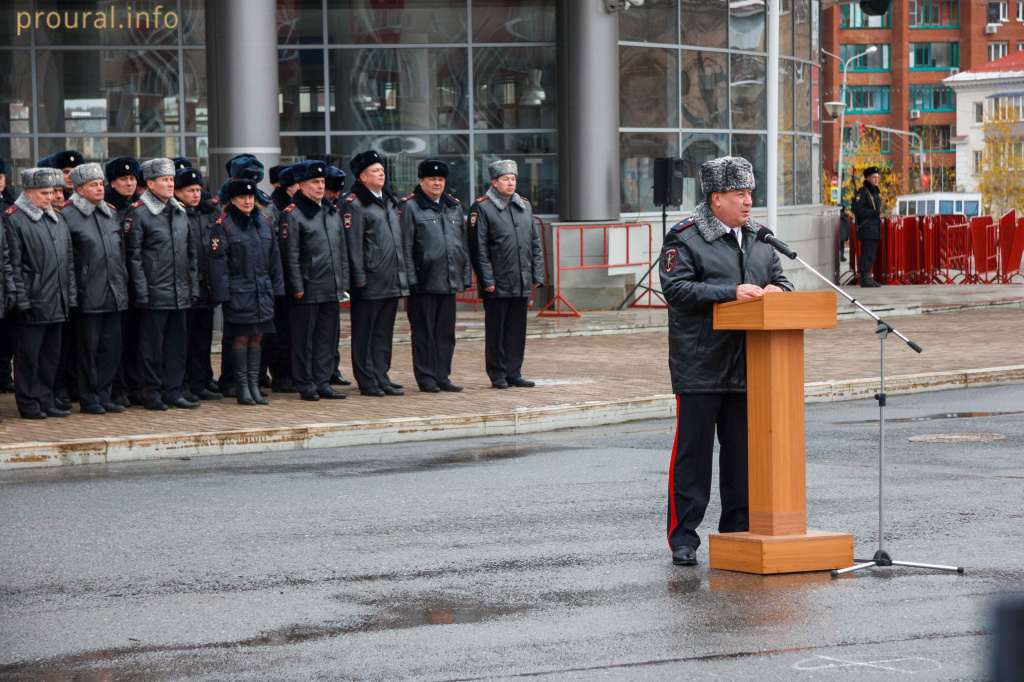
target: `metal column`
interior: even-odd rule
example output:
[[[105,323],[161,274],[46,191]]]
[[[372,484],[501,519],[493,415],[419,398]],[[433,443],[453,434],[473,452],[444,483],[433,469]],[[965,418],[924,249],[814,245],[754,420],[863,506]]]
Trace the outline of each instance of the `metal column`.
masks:
[[[278,60],[276,4],[274,0],[206,0],[206,49],[210,135],[208,188],[214,193],[227,178],[224,163],[240,153],[251,153],[257,156],[267,169],[279,163],[281,151],[278,94]],[[272,187],[266,177],[260,186],[267,191]]]
[[[619,98],[618,15],[608,12],[604,3],[596,0],[557,0],[558,70],[557,103],[558,114],[559,216],[563,221],[595,221],[618,220],[620,213],[620,181],[618,144]]]

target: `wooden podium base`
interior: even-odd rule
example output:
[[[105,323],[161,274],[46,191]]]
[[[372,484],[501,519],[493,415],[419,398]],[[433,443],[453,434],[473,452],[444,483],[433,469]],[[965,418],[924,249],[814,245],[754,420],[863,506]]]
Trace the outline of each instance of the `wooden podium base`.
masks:
[[[849,534],[808,530],[806,534],[773,536],[752,534],[747,532],[713,534],[709,536],[710,568],[757,574],[772,574],[830,570],[848,567],[854,564],[853,535]]]

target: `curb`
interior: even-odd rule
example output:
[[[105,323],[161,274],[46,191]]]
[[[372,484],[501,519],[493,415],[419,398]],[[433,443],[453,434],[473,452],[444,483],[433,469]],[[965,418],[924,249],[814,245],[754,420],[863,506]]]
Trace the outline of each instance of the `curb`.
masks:
[[[299,450],[473,437],[535,433],[567,428],[589,427],[652,419],[674,418],[676,401],[672,394],[647,397],[522,409],[507,412],[350,422],[309,424],[284,427],[183,434],[159,434],[52,442],[36,442],[0,445],[0,470],[5,470],[160,459]],[[1024,365],[895,376],[887,379],[886,392],[891,395],[1024,383]],[[877,377],[851,380],[816,382],[805,384],[805,398],[808,403],[835,402],[870,398],[877,390]]]

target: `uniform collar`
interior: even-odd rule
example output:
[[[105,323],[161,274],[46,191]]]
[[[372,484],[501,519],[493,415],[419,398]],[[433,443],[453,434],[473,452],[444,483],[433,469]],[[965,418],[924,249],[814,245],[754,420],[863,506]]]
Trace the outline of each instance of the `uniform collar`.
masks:
[[[459,205],[457,201],[445,192],[442,192],[441,196],[438,202],[431,200],[423,191],[418,184],[413,191],[413,195],[420,207],[424,209],[433,209],[438,211],[442,211],[447,207],[455,206]]]

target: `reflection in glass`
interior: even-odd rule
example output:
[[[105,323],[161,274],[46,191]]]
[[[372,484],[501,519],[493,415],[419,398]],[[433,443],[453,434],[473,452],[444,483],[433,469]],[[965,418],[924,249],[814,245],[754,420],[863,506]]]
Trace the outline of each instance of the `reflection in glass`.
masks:
[[[0,134],[17,133],[32,133],[32,87],[31,78],[14,77],[15,74],[30,74],[31,64],[31,54],[28,50],[14,51],[5,50],[0,52],[0,106]],[[31,145],[29,139],[22,142],[12,142],[15,151],[11,155],[17,157],[23,153],[27,156],[31,154],[27,150],[20,147],[25,144]]]
[[[653,203],[653,164],[656,157],[678,157],[678,133],[635,132],[633,133],[620,133],[619,152],[620,163],[621,209],[623,213],[636,213],[655,210]]]
[[[553,42],[555,38],[555,3],[548,0],[473,0],[473,42]]]
[[[323,135],[301,136],[281,135],[281,150],[280,164],[290,164],[316,157],[322,157],[325,153],[326,141]],[[347,164],[341,167],[348,176],[349,170]]]
[[[72,149],[81,152],[87,162],[97,162],[102,164],[111,158],[119,156],[131,156],[137,158],[140,162],[151,158],[180,156],[180,137],[109,137],[84,135],[70,136],[65,137],[47,138],[39,138],[39,159],[67,149]]]
[[[620,126],[627,127],[663,128],[678,126],[678,102],[676,69],[679,51],[653,48],[622,46],[619,49],[620,59],[619,74]]]
[[[796,203],[801,205],[814,203],[813,184],[813,170],[811,160],[811,138],[807,136],[797,136],[795,140],[795,161],[794,165],[795,177]]]
[[[793,56],[793,4],[794,0],[779,0],[780,4],[780,26],[779,30],[780,38],[779,44],[780,48],[780,55],[785,56]]]
[[[812,0],[811,7],[811,58],[813,62],[818,62],[820,58],[820,38],[819,34],[820,20],[820,0]]]
[[[189,137],[185,138],[185,144],[183,156],[190,160],[193,165],[198,168],[203,175],[205,180],[210,176],[209,171],[209,142],[208,137]]]
[[[37,79],[40,84],[46,84],[38,90],[39,132],[99,133],[108,131],[170,133],[180,131],[177,52],[168,50],[129,50],[63,51],[37,50],[36,55]]]
[[[441,158],[450,164],[450,173],[447,184],[447,190],[462,202],[467,211],[472,199],[469,182],[470,172],[468,135],[446,135],[428,134],[406,135],[372,135],[331,136],[332,155],[340,155],[343,170],[348,173],[348,160],[357,153],[373,148],[385,156],[385,168],[388,183],[400,197],[410,194],[418,183],[417,173],[419,162],[430,157]],[[355,178],[349,178],[347,186],[351,186]]]
[[[731,57],[731,97],[732,127],[736,129],[752,129],[763,130],[767,128],[766,107],[766,62],[765,58],[734,54]]]
[[[34,10],[40,22],[34,32],[36,45],[45,46],[119,45],[146,46],[173,45],[177,43],[179,19],[174,2],[165,3],[161,8],[157,3],[121,3],[108,0],[36,0]],[[9,13],[6,1],[4,23],[14,20],[13,12]],[[51,13],[59,14],[59,21],[51,21],[55,18]]]
[[[183,76],[185,95],[185,119],[187,132],[208,132],[208,117],[206,55],[205,50],[184,50],[183,55]]]
[[[810,203],[814,204],[822,202],[823,198],[822,187],[822,165],[820,137],[811,137],[811,155],[812,165],[811,170],[812,190]]]
[[[704,200],[700,187],[699,174],[700,166],[705,162],[728,154],[728,138],[727,134],[697,133],[688,133],[684,132],[682,136],[682,148],[681,157],[683,161],[683,208],[692,207]]]
[[[323,44],[324,40],[323,29],[323,6],[321,0],[277,0],[278,45],[319,44]]]
[[[677,44],[677,0],[646,0],[641,7],[631,7],[628,11],[620,12],[618,16],[619,24],[619,40],[668,44]]]
[[[465,48],[402,48],[397,49],[331,50],[329,54],[332,94],[331,128],[338,131],[386,130],[468,129],[467,52]]]
[[[518,166],[517,192],[529,200],[536,214],[554,214],[558,212],[557,171],[557,145],[555,133],[500,133],[475,136],[474,142],[476,154],[475,163],[476,193],[483,194],[490,185],[488,170],[489,164],[499,159],[513,159]]]
[[[766,15],[766,3],[762,0],[731,0],[729,11],[729,42],[731,48],[745,50],[762,52],[766,51],[765,37]]]
[[[755,178],[755,189],[753,195],[754,206],[766,206],[766,187],[766,136],[753,134],[732,134],[732,155],[742,157],[748,160],[753,166]]]
[[[0,45],[9,46],[28,46],[31,42],[31,29],[19,28],[16,18],[20,12],[31,12],[31,5],[29,0],[5,0],[5,8],[7,17],[0,25]],[[10,73],[8,70],[2,73]]]
[[[535,128],[555,128],[557,124],[555,104],[556,86],[555,47],[516,47],[512,48],[475,48],[474,53],[474,129]]]
[[[339,44],[451,43],[467,41],[467,8],[465,0],[405,0],[400,3],[383,3],[376,0],[327,0],[327,30],[328,42]]]
[[[728,65],[726,53],[682,50],[681,55],[681,102],[682,126],[696,128],[728,128]]]
[[[811,128],[811,66],[805,63],[798,62],[794,64],[794,88],[795,100],[794,119],[795,130],[802,132],[810,132]]]
[[[692,46],[715,47],[725,48],[727,43],[726,29],[728,22],[726,0],[681,0],[680,16],[681,20],[681,44]]]
[[[804,59],[810,59],[811,47],[811,38],[810,33],[812,28],[810,0],[792,0],[794,4],[793,14],[794,30],[794,54],[797,58]]]
[[[812,67],[812,92],[811,96],[812,102],[811,114],[812,118],[812,132],[816,134],[821,134],[821,103],[820,80],[820,67]]]
[[[20,171],[29,168],[36,166],[36,160],[34,156],[31,138],[16,138],[0,136],[0,158],[4,158],[7,162],[6,181],[6,187],[14,196],[18,195],[22,188],[20,182]]]
[[[777,189],[778,205],[792,205],[794,196],[794,176],[793,135],[778,135],[777,175],[778,180]]]
[[[793,64],[792,60],[780,60],[779,65],[778,121],[778,128],[782,131],[793,131],[793,87],[794,83]]]
[[[182,44],[187,45],[205,45],[205,0],[181,0],[181,10]]]
[[[325,126],[324,117],[324,84],[323,51],[319,49],[301,49],[283,48],[278,50],[279,62],[279,102],[281,131],[323,131]]]

